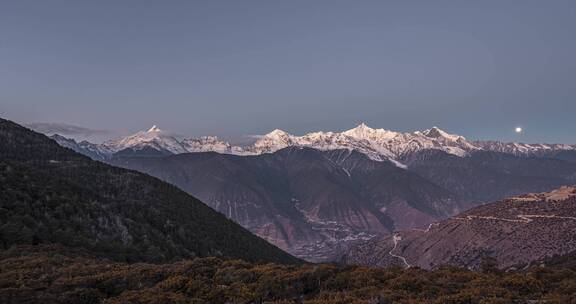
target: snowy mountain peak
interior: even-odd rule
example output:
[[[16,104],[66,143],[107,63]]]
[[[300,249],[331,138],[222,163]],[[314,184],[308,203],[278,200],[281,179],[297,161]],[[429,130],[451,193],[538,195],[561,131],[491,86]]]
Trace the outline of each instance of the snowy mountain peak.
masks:
[[[247,150],[251,152],[248,152],[254,154],[268,153],[273,152],[278,150],[290,146],[299,145],[293,141],[295,137],[282,130],[276,129],[261,137],[254,143],[252,147],[248,147]]]
[[[374,129],[368,126],[363,122],[355,128],[342,132],[343,136],[344,135],[357,139],[373,141],[374,140],[379,141],[392,139],[401,133],[396,132],[383,129]]]
[[[158,125],[154,125],[146,132],[150,133],[157,132],[161,132],[162,130],[158,127],[156,126]]]
[[[265,137],[274,138],[290,136],[290,134],[284,131],[279,129],[276,129],[272,131],[265,135],[263,136]]]
[[[148,147],[162,151],[167,151],[175,154],[188,152],[177,139],[164,132],[155,125],[146,132],[141,131],[129,136],[116,140],[112,140],[108,141],[103,144],[106,148],[114,152],[117,152],[128,148],[138,150]]]
[[[163,131],[155,125],[147,131],[141,131],[129,136],[120,139],[108,141],[100,145],[85,143],[66,142],[65,138],[55,137],[62,145],[79,149],[88,149],[92,153],[110,155],[128,148],[135,150],[150,148],[175,154],[191,152],[214,152],[239,155],[255,155],[274,152],[287,147],[308,147],[320,150],[334,150],[338,149],[355,150],[364,154],[370,158],[378,161],[389,160],[401,167],[404,166],[397,161],[412,153],[428,149],[440,150],[447,153],[463,157],[474,151],[481,150],[495,151],[518,154],[536,154],[543,151],[576,150],[576,145],[563,145],[523,144],[513,143],[469,141],[459,135],[449,133],[437,127],[433,127],[427,130],[407,133],[398,132],[382,129],[374,129],[361,122],[356,128],[341,132],[314,132],[299,136],[292,135],[280,129],[276,129],[258,138],[252,145],[240,146],[234,146],[213,136],[207,136],[196,138],[178,139]]]
[[[457,135],[451,134],[435,126],[430,129],[423,131],[422,134],[428,137],[433,138],[439,138],[446,139],[454,141],[456,141],[460,139],[464,139],[464,137]]]
[[[203,136],[199,138],[192,138],[184,139],[181,143],[185,149],[189,152],[208,152],[229,153],[233,153],[233,147],[227,142],[221,141],[215,136]]]
[[[367,131],[374,130],[374,129],[370,127],[366,124],[363,122],[362,122],[355,128],[353,129],[358,130],[362,130]]]
[[[373,129],[368,126],[363,122],[358,125],[358,126],[354,128],[343,132],[344,134],[357,135],[361,135],[369,133],[375,130]]]

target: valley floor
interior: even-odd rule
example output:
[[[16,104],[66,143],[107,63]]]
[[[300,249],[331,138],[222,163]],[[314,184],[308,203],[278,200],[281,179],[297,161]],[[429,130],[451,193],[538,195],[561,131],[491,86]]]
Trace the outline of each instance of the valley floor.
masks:
[[[488,260],[480,273],[458,268],[444,268],[434,271],[411,268],[374,269],[362,267],[342,267],[326,264],[309,264],[298,266],[289,266],[274,264],[253,264],[237,260],[222,260],[214,258],[202,258],[166,264],[125,264],[94,257],[84,251],[56,246],[19,246],[0,252],[0,303],[7,303],[203,303],[422,303],[573,303],[576,299],[576,265],[573,256],[547,261],[525,271],[511,272],[502,272],[492,267]]]

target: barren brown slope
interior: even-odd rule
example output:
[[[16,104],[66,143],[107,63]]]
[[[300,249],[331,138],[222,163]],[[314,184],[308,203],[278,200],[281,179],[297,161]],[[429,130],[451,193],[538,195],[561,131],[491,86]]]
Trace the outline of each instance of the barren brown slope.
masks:
[[[416,266],[429,269],[436,268],[442,265],[454,265],[474,268],[478,268],[486,257],[494,258],[499,266],[503,268],[529,263],[533,261],[556,255],[564,255],[576,251],[576,187],[563,187],[548,193],[530,194],[512,198],[478,207],[447,220],[431,225],[429,229],[421,230],[410,230],[399,232],[391,236],[368,242],[349,251],[343,258],[343,262],[350,264],[358,264],[383,267],[397,265],[408,267]]]

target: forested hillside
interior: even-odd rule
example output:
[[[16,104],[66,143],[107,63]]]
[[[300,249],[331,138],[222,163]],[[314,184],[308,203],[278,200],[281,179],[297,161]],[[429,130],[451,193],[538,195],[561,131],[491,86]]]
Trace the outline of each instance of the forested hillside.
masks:
[[[111,166],[90,159],[60,146],[52,140],[9,121],[0,119],[0,246],[5,249],[13,245],[24,244],[32,245],[57,243],[67,246],[84,248],[100,255],[122,261],[166,262],[186,258],[212,256],[269,262],[292,263],[299,261],[249,232],[176,187],[144,174]]]

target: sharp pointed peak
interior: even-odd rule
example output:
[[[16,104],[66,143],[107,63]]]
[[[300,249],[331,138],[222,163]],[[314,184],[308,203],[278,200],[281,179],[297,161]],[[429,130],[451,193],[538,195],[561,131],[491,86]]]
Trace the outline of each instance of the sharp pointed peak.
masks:
[[[444,133],[448,133],[436,126],[433,126],[432,128],[422,131],[422,133],[428,136],[439,136]]]
[[[366,123],[362,122],[359,125],[354,128],[348,130],[343,132],[343,134],[350,135],[354,134],[358,135],[374,131],[374,129],[368,126]]]
[[[435,132],[439,131],[444,132],[446,132],[437,126],[434,126],[430,128],[423,131],[421,132],[424,133]]]
[[[354,130],[361,129],[370,128],[365,124],[367,123],[361,122],[359,124],[354,127],[348,130]]]
[[[372,129],[372,128],[368,126],[365,122],[361,122],[356,128],[357,129]]]
[[[436,126],[433,126],[433,127],[429,129],[422,132],[420,133],[428,137],[433,138],[441,138],[439,137],[447,138],[452,140],[463,139],[463,137],[459,135],[449,133],[443,130]]]
[[[160,132],[162,131],[157,125],[153,125],[147,132]]]

